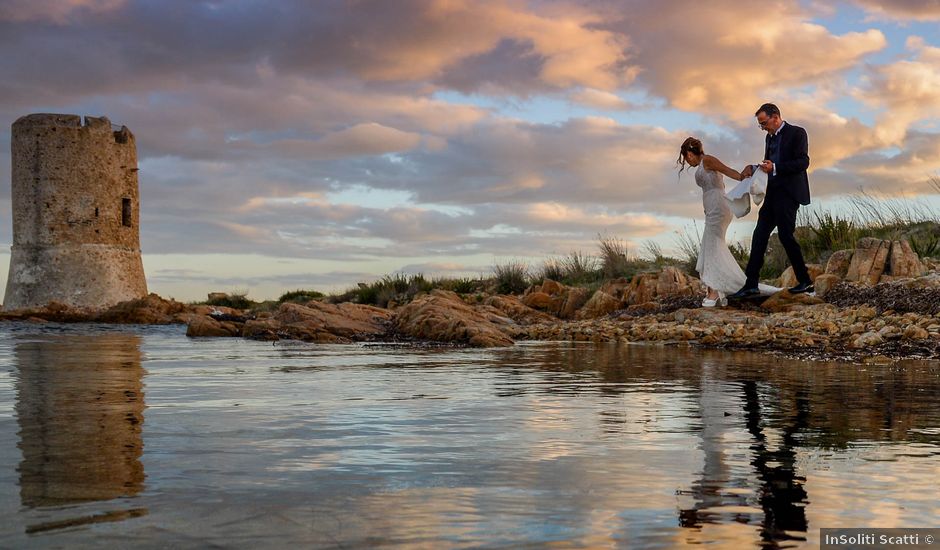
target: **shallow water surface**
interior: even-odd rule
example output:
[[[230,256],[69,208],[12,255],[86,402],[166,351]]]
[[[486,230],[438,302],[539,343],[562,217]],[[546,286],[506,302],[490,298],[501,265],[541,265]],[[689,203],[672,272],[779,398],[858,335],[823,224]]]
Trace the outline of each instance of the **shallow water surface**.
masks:
[[[709,543],[714,547],[818,547],[819,527],[934,527],[940,510],[935,483],[940,476],[940,364],[913,361],[877,366],[788,361],[766,355],[618,344],[530,343],[494,350],[412,350],[388,346],[275,344],[233,339],[187,339],[182,327],[133,327],[0,324],[0,547],[343,547],[476,547],[529,546],[667,548]]]

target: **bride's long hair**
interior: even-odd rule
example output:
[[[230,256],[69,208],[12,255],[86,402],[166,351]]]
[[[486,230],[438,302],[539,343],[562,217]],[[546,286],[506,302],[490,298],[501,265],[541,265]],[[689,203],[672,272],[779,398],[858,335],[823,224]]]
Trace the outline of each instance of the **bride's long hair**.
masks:
[[[703,155],[702,141],[693,137],[688,137],[681,145],[679,156],[676,163],[679,168],[680,175],[683,170],[687,168],[686,159],[686,153],[691,152],[699,156]]]

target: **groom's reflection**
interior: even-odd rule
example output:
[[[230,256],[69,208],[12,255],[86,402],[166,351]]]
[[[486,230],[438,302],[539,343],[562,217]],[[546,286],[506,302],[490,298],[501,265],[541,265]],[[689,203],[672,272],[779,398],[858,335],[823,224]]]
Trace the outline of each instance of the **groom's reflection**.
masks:
[[[144,472],[141,460],[144,399],[142,391],[142,370],[139,336],[129,334],[55,335],[44,334],[18,338],[15,348],[18,381],[16,408],[23,459],[19,467],[22,504],[31,507],[49,506],[105,500],[138,494],[143,486]]]

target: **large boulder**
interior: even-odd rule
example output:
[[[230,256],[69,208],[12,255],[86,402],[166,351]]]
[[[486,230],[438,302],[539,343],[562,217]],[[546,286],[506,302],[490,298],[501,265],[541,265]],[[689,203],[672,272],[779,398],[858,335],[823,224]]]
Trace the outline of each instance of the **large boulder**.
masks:
[[[918,277],[924,275],[927,271],[926,267],[921,261],[917,254],[913,250],[907,240],[892,241],[888,264],[887,273],[895,277]]]
[[[394,332],[409,337],[425,340],[459,343],[477,347],[511,346],[515,342],[499,327],[504,324],[514,324],[512,320],[505,318],[497,322],[492,316],[480,312],[462,301],[456,293],[434,289],[431,293],[417,297],[412,302],[397,309],[391,327]]]
[[[172,300],[165,299],[154,293],[152,293],[145,297],[119,303],[97,315],[94,321],[104,323],[143,324],[167,324],[186,321],[195,316],[191,306]]]
[[[520,324],[525,325],[555,321],[554,317],[526,305],[518,298],[514,296],[504,295],[497,295],[488,297],[483,301],[484,305],[492,307],[504,317],[507,317]]]
[[[621,301],[603,290],[598,290],[593,295],[577,313],[577,319],[592,319],[604,316],[621,308]]]
[[[521,301],[522,304],[530,308],[541,310],[548,310],[553,303],[552,296],[539,290],[524,295]]]
[[[541,285],[534,285],[527,290],[522,298],[522,303],[529,307],[547,312],[561,319],[573,319],[580,308],[587,302],[591,295],[589,290],[578,287],[570,287],[546,278]]]
[[[567,287],[566,291],[557,297],[558,299],[553,307],[553,313],[555,309],[557,305],[557,316],[562,319],[574,319],[578,310],[589,300],[591,293],[588,289],[577,287]]]
[[[639,304],[662,298],[678,296],[694,296],[703,292],[704,288],[699,280],[685,274],[673,266],[668,266],[658,273],[641,273],[633,277],[628,288],[623,291],[622,300],[626,305]]]
[[[631,283],[630,279],[623,277],[607,281],[601,286],[599,290],[617,299],[622,301],[626,292],[629,290]]]
[[[780,288],[789,288],[797,285],[798,283],[792,266],[788,266],[781,275],[777,284]],[[826,271],[821,264],[808,264],[806,265],[811,281],[815,281],[819,275],[820,275]]]
[[[311,301],[304,305],[292,303],[283,303],[270,321],[264,325],[265,330],[273,330],[286,338],[317,342],[346,342],[368,340],[385,334],[392,315],[391,311],[367,305],[350,303],[330,304],[318,301]]]
[[[843,279],[847,274],[853,256],[856,250],[852,249],[845,249],[836,251],[830,256],[826,264],[825,273],[835,275]]]
[[[186,335],[190,337],[235,337],[241,335],[241,324],[231,321],[226,321],[218,320],[206,315],[195,315],[188,324]]]
[[[850,262],[845,279],[848,281],[857,282],[868,285],[876,285],[884,271],[890,254],[891,241],[868,237],[859,240],[855,251]]]

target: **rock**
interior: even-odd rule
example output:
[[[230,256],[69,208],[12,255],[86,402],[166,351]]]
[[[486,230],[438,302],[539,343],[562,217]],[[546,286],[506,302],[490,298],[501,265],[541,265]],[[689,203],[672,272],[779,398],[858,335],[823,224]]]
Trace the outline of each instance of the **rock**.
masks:
[[[630,280],[626,278],[622,277],[616,279],[610,280],[604,283],[599,290],[613,297],[619,301],[623,300],[625,291],[630,288]]]
[[[865,348],[879,345],[883,343],[883,338],[876,332],[867,332],[857,337],[851,344],[853,348]]]
[[[892,241],[888,264],[888,268],[887,272],[892,276],[899,277],[918,277],[926,274],[926,268],[918,256],[912,249],[907,240]]]
[[[909,325],[903,332],[903,338],[907,340],[923,340],[929,338],[930,336],[929,332],[925,329],[921,327],[914,325]]]
[[[622,292],[623,302],[628,305],[639,304],[667,297],[696,295],[703,292],[704,288],[698,280],[683,273],[673,266],[668,266],[658,273],[640,273],[633,277],[628,288]]]
[[[0,319],[5,320],[11,320],[42,319],[46,321],[65,323],[82,322],[91,322],[98,313],[98,312],[84,308],[78,308],[54,301],[38,308],[26,308],[0,312]]]
[[[551,310],[553,312],[557,311],[556,315],[562,319],[573,319],[580,308],[587,302],[590,297],[590,291],[584,288],[576,287],[568,287],[566,292],[558,297],[557,301],[553,303]]]
[[[191,337],[233,337],[241,335],[241,328],[237,323],[226,321],[218,321],[208,316],[198,315],[192,319],[187,328],[186,336]]]
[[[890,250],[890,241],[867,237],[859,240],[857,248],[852,257],[845,279],[849,281],[857,282],[868,285],[873,285],[877,284],[886,266]]]
[[[798,282],[794,273],[792,266],[788,266],[778,280],[777,286],[784,288],[789,288],[797,285]],[[807,264],[807,268],[811,281],[815,281],[819,275],[825,272],[825,269],[819,264]]]
[[[545,279],[539,289],[539,291],[548,295],[553,296],[561,293],[565,291],[566,287],[560,283],[549,279]]]
[[[836,285],[842,280],[837,274],[823,273],[816,277],[814,281],[815,291],[816,296],[822,298]]]
[[[855,251],[852,249],[846,249],[844,250],[835,251],[829,258],[826,264],[825,270],[825,274],[835,275],[841,278],[845,278]]]
[[[904,284],[907,288],[916,289],[935,289],[940,288],[940,273],[929,273],[925,275],[905,282]]]
[[[790,311],[803,308],[807,306],[825,303],[822,299],[805,293],[793,294],[787,290],[783,290],[774,294],[770,297],[762,302],[760,307],[765,310],[773,312],[779,312]]]
[[[550,308],[552,304],[552,296],[546,293],[539,291],[535,291],[523,296],[522,302],[526,307],[543,310],[546,310]]]
[[[228,294],[224,292],[209,292],[208,295],[207,301],[223,300],[228,298]]]
[[[568,287],[550,279],[545,279],[542,284],[529,287],[522,297],[522,303],[531,308],[545,311],[561,319],[574,319],[576,312],[590,299],[590,291],[579,287]]]
[[[511,346],[514,342],[492,320],[465,303],[452,291],[435,290],[430,293],[417,298],[410,303],[397,309],[392,324],[392,330],[397,333],[414,338],[433,341],[462,343],[477,347]]]
[[[281,326],[280,322],[270,317],[255,319],[246,321],[242,328],[242,336],[249,339],[267,341],[275,341],[280,339]]]
[[[191,313],[191,308],[177,301],[165,299],[154,293],[152,293],[145,297],[119,303],[96,316],[94,321],[104,323],[139,324],[169,324],[178,321],[177,314]]]
[[[286,338],[315,342],[345,342],[365,340],[385,334],[393,313],[381,308],[366,305],[350,303],[331,304],[315,301],[311,301],[304,305],[292,303],[283,303],[272,319],[279,323],[279,334]]]
[[[525,325],[553,322],[557,320],[553,316],[536,310],[528,306],[515,296],[499,295],[486,298],[483,303],[496,309],[503,317],[507,317],[520,324]],[[536,293],[541,294],[547,296],[543,293]]]
[[[592,296],[578,312],[576,317],[579,319],[592,319],[604,316],[621,308],[621,301],[603,290],[598,290]]]

